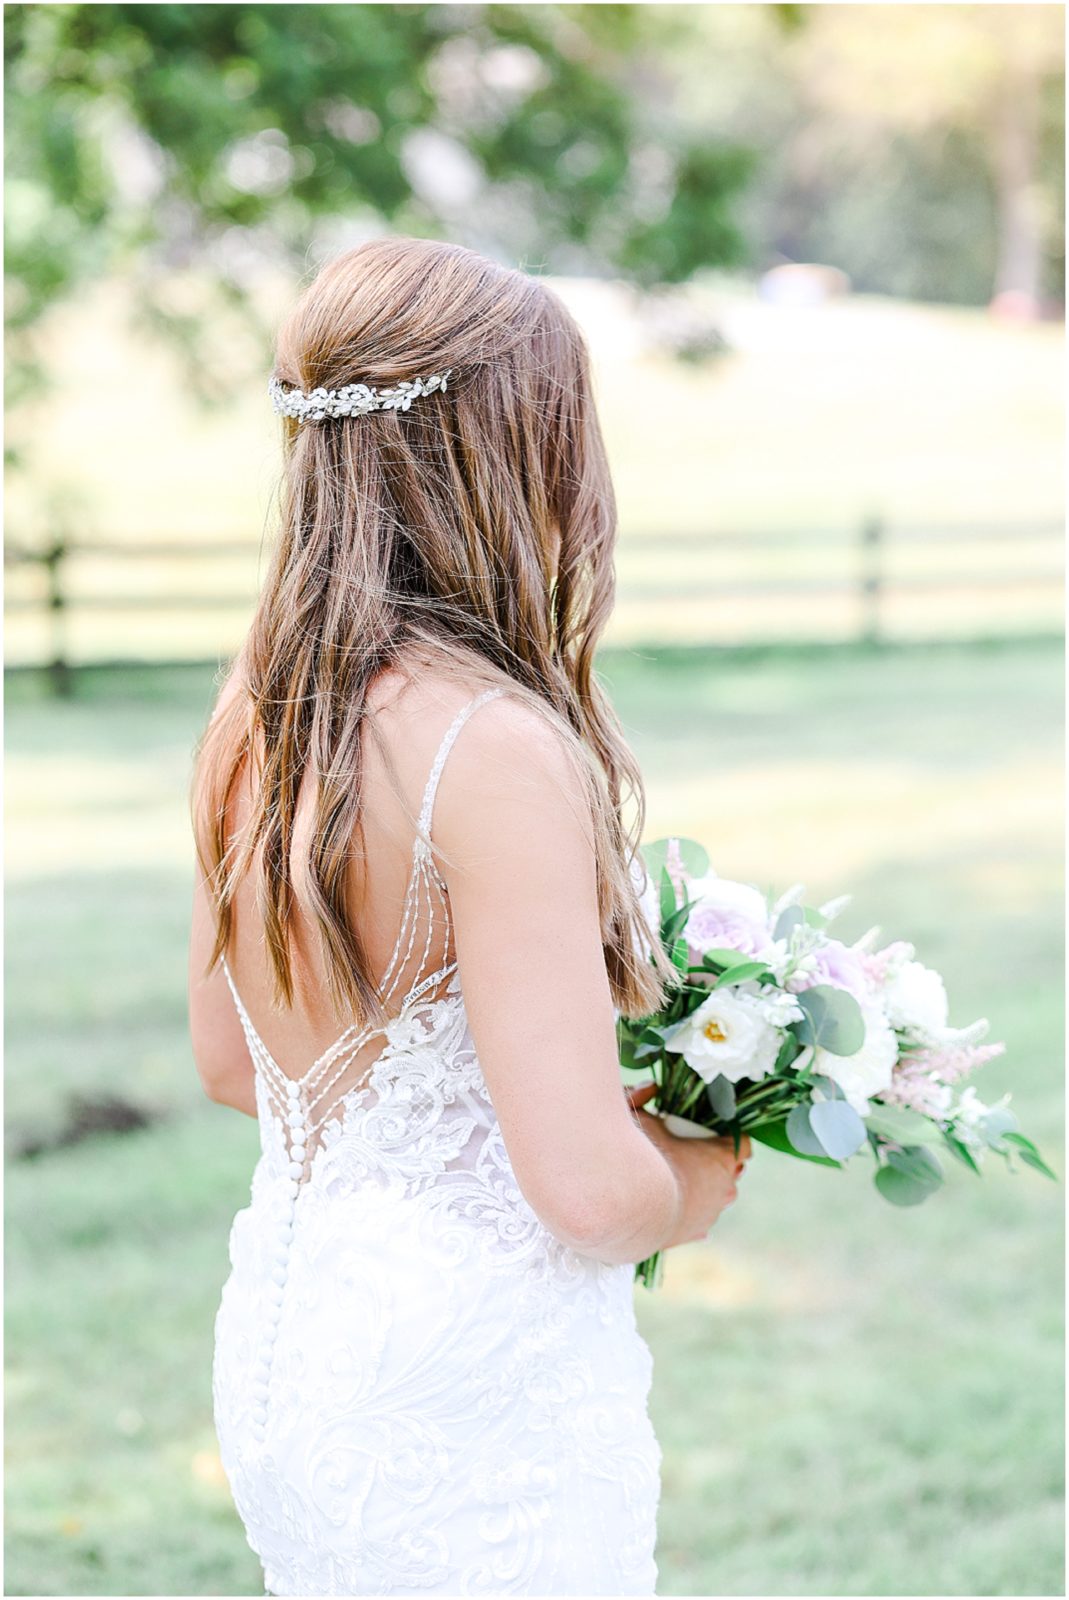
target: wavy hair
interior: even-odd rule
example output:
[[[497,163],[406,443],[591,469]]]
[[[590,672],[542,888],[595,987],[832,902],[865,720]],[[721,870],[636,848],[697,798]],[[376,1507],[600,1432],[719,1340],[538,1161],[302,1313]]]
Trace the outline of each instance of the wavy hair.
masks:
[[[674,973],[657,943],[650,959],[631,869],[646,814],[641,774],[594,670],[595,646],[613,604],[616,508],[582,334],[560,299],[536,278],[453,244],[392,236],[360,245],[333,258],[304,290],[278,332],[274,374],[286,387],[335,389],[359,380],[380,387],[452,369],[447,388],[415,400],[411,407],[302,423],[284,416],[279,536],[252,623],[234,667],[242,690],[213,716],[196,749],[191,801],[197,852],[214,905],[217,932],[207,972],[229,948],[236,885],[254,870],[276,1004],[293,1005],[290,927],[295,885],[316,928],[334,1007],[359,1021],[384,1020],[380,993],[346,903],[347,876],[361,820],[360,775],[367,689],[377,673],[417,655],[466,680],[502,683],[551,720],[583,772],[593,820],[602,941],[614,1003],[628,1017],[654,1010]],[[238,837],[227,837],[226,812],[244,762],[252,757],[252,810]],[[294,860],[294,819],[303,775],[310,765],[315,808],[306,856]]]

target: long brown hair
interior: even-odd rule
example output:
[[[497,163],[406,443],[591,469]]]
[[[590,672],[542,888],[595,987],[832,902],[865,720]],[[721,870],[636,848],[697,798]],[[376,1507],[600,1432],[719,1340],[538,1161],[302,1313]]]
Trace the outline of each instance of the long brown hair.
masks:
[[[278,333],[274,375],[287,387],[336,389],[359,380],[380,387],[453,369],[446,389],[416,399],[409,408],[304,423],[284,417],[280,531],[267,580],[238,660],[244,687],[210,722],[197,748],[191,800],[197,853],[215,904],[217,933],[207,972],[229,948],[236,885],[254,867],[276,1003],[294,1004],[289,931],[296,882],[319,934],[332,1001],[360,1022],[383,1015],[375,978],[346,907],[346,879],[361,818],[359,775],[367,688],[375,674],[416,654],[463,678],[502,684],[544,713],[558,730],[585,777],[593,819],[602,938],[614,1003],[628,1016],[655,1008],[673,973],[658,946],[652,965],[642,951],[640,914],[629,869],[646,815],[641,775],[594,671],[595,646],[613,603],[616,506],[581,333],[563,303],[538,279],[450,243],[390,236],[360,245],[332,259],[305,289]],[[244,761],[258,756],[250,820],[232,842],[226,832],[226,810]],[[293,860],[294,817],[302,777],[310,764],[315,808],[306,860]]]

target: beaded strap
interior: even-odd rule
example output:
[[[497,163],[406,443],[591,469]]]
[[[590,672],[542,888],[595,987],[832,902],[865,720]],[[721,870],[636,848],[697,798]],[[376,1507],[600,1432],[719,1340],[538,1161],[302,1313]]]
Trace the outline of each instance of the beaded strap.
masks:
[[[465,722],[481,705],[505,692],[504,687],[491,687],[477,696],[461,709],[446,732],[431,768],[419,817],[419,836],[417,844],[427,850],[433,807],[439,781],[448,755]]]
[[[431,859],[430,828],[438,784],[448,755],[467,718],[484,703],[506,691],[497,685],[482,692],[460,709],[441,741],[425,787],[413,849],[413,861],[403,905],[401,923],[391,956],[379,984],[383,1003],[394,998],[402,976],[415,954],[421,921],[426,923],[415,976],[399,1006],[398,1016],[457,969],[455,957],[428,975],[423,971],[440,921],[443,927],[444,949],[448,953],[452,943],[452,926],[445,886]],[[261,1039],[240,996],[224,954],[222,965],[256,1069],[285,1121],[296,1127],[296,1115],[300,1112],[302,1136],[316,1134],[333,1110],[326,1098],[343,1077],[357,1053],[372,1036],[389,1028],[352,1024],[297,1078],[283,1071]],[[303,1165],[307,1151],[300,1147],[296,1159]]]

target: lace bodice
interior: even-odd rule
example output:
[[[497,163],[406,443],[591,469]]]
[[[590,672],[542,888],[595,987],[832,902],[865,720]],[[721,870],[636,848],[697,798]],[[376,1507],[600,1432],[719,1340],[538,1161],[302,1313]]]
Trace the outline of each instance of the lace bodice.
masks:
[[[468,702],[446,732],[426,784],[398,937],[384,981],[384,999],[397,1007],[381,1028],[349,1028],[298,1078],[287,1077],[266,1048],[225,968],[254,1064],[261,1144],[249,1206],[235,1217],[230,1243],[231,1269],[216,1322],[215,1409],[223,1461],[249,1540],[263,1561],[269,1594],[651,1594],[660,1451],[645,1411],[652,1360],[634,1322],[631,1268],[578,1255],[547,1231],[516,1182],[468,1025],[452,936],[448,892],[429,851],[434,798],[445,760],[468,716],[503,690],[494,688]]]

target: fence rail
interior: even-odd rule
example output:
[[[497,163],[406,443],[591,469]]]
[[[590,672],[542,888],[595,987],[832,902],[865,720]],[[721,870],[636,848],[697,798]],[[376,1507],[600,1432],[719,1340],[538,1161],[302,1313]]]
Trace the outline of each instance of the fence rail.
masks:
[[[853,528],[719,533],[715,535],[673,533],[624,536],[618,550],[618,595],[633,604],[770,599],[854,598],[852,637],[876,643],[885,635],[886,611],[894,595],[1040,591],[1061,592],[1064,524],[1053,519],[1009,525],[988,524],[900,526],[875,513]],[[48,622],[45,656],[29,664],[46,667],[57,695],[71,691],[70,627],[80,614],[163,615],[170,613],[240,613],[251,606],[253,574],[268,553],[265,543],[224,537],[215,541],[166,538],[135,543],[112,540],[78,542],[62,537],[39,549],[8,542],[3,558],[8,572],[37,571],[38,593],[6,592],[5,611],[13,617],[37,614]],[[114,576],[128,571],[145,577],[148,564],[166,562],[189,572],[223,561],[247,561],[251,585],[243,592],[175,587],[173,572],[164,586],[114,587],[102,593],[78,584],[78,575],[100,564]],[[798,571],[770,572],[762,553],[790,552]],[[941,560],[934,571],[916,567],[924,547],[938,549]],[[760,573],[738,572],[739,558],[756,558]],[[911,570],[898,570],[893,558],[900,547]],[[989,567],[989,552],[1005,557]],[[678,570],[681,557],[689,562],[685,573]]]

